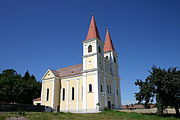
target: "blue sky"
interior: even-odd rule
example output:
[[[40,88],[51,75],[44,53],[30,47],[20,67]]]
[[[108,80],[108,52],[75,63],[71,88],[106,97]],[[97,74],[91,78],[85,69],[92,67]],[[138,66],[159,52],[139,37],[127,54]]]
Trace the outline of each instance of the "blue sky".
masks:
[[[109,26],[113,42],[116,50],[119,54],[119,59],[121,83],[122,103],[125,104],[135,103],[134,93],[138,91],[138,87],[133,84],[138,79],[143,79],[148,75],[148,71],[151,67],[153,65],[164,68],[173,67],[180,67],[180,0],[95,0],[48,0],[50,1],[42,0],[0,0],[0,7],[0,70],[11,68],[15,69],[19,73],[24,74],[27,70],[36,76],[39,81],[48,68],[55,69],[72,65],[82,63],[82,41],[85,40],[90,21],[92,8],[95,12],[95,17],[101,38],[104,42],[105,36],[105,28],[107,24]]]

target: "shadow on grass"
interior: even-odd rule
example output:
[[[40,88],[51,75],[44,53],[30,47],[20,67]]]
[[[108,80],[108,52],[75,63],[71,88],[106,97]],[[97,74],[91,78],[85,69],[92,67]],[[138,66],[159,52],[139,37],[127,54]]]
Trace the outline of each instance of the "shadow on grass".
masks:
[[[159,115],[156,113],[142,113],[128,112],[124,112],[113,110],[107,109],[102,112],[98,114],[114,115],[117,116],[122,116],[132,118],[142,118],[140,119],[144,118],[148,118],[157,119],[166,118],[168,120],[170,120],[168,118],[180,118],[179,116],[176,116],[176,114],[167,114]]]
[[[165,114],[161,115],[156,113],[142,113],[140,114],[149,115],[158,116],[166,118],[167,117],[171,117],[180,118],[180,116],[178,116],[175,114]]]

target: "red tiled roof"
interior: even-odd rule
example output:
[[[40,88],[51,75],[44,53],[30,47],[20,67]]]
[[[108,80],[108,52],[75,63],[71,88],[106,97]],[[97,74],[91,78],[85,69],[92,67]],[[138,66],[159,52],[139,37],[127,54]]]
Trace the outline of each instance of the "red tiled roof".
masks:
[[[136,105],[122,105],[122,108],[125,109],[140,109],[144,108],[144,106],[140,104]]]
[[[33,99],[33,101],[41,101],[41,97]]]
[[[63,77],[68,76],[81,74],[81,73],[83,69],[83,65],[81,64],[76,64],[78,65],[73,65],[68,67],[62,68],[59,69],[55,71],[56,70],[51,70],[55,75],[59,77]]]
[[[100,39],[100,34],[99,36],[98,28],[97,28],[94,16],[92,16],[89,28],[88,33],[86,39],[87,40],[91,39],[96,38]]]
[[[55,70],[50,69],[55,76],[59,77],[59,72]]]
[[[110,34],[108,30],[107,28],[105,41],[104,48],[104,52],[109,51],[113,51],[111,50],[115,51],[111,38]]]

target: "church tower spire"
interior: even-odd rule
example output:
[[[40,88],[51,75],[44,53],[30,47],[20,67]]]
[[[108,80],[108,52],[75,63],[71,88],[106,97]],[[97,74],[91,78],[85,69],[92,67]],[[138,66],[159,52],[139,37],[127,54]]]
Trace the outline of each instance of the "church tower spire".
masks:
[[[106,73],[112,75],[112,80],[111,78],[112,83],[111,85],[113,89],[114,101],[113,100],[114,104],[114,107],[117,108],[121,105],[120,89],[120,85],[119,70],[118,57],[118,53],[116,52],[114,47],[113,44],[108,28],[106,28],[106,36],[104,46],[104,50],[105,66],[105,70],[108,72]],[[109,89],[111,89],[110,87]]]
[[[94,16],[93,14],[92,16],[89,28],[88,33],[86,39],[87,40],[95,38],[98,38],[100,41],[100,36],[98,30],[98,28],[97,28]]]
[[[84,111],[85,110],[87,110],[89,105],[91,104],[96,111],[100,109],[100,107],[96,105],[99,104],[103,104],[101,103],[100,102],[100,94],[101,96],[100,89],[100,81],[102,81],[104,77],[100,78],[101,74],[103,74],[104,73],[100,72],[104,70],[104,53],[103,49],[104,47],[104,43],[100,40],[100,36],[96,24],[94,16],[94,14],[91,19],[90,25],[88,31],[88,33],[86,38],[87,39],[82,42],[83,44],[83,68],[82,72],[83,74],[82,81],[83,91],[83,103],[82,103]],[[87,89],[92,87],[94,92],[87,92]]]
[[[111,37],[109,31],[107,27],[106,31],[106,35],[104,47],[104,52],[111,51],[115,51]]]

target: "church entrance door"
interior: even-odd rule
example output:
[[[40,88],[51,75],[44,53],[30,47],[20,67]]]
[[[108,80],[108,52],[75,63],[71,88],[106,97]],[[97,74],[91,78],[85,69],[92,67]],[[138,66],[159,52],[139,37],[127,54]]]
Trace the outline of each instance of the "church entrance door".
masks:
[[[108,101],[108,108],[111,109],[111,101]]]

